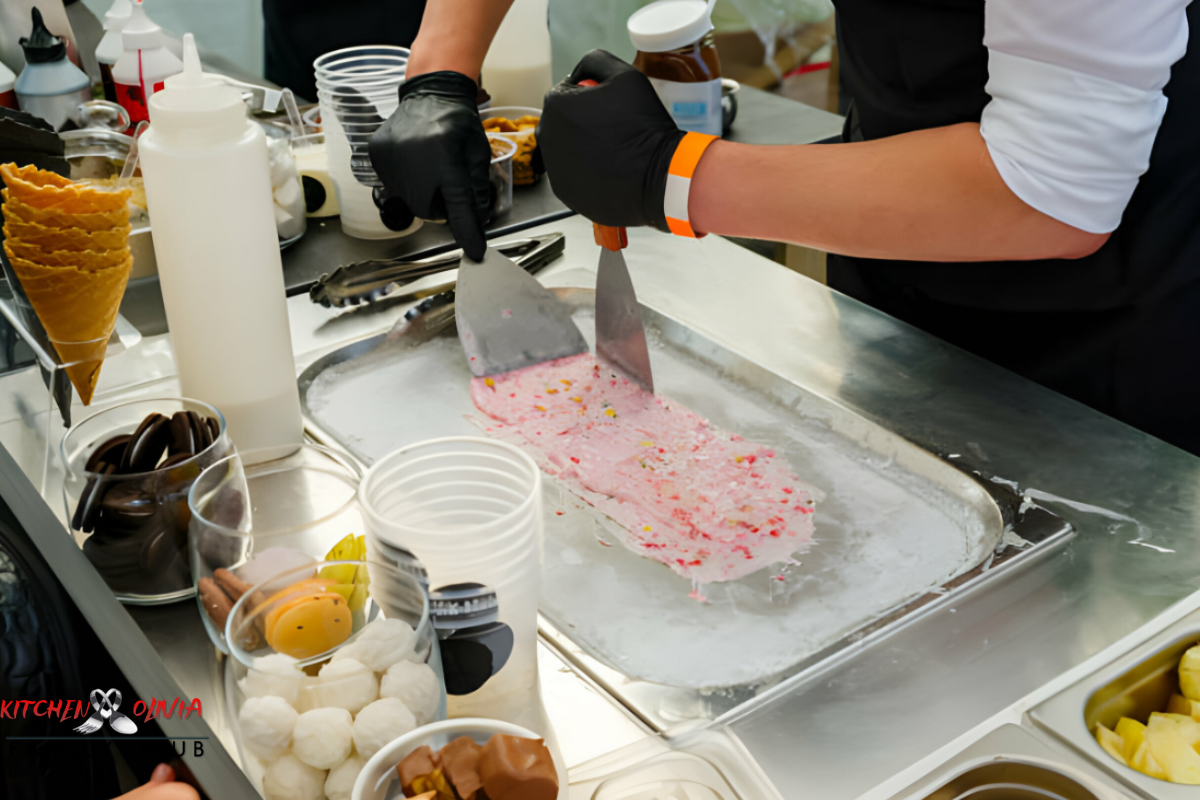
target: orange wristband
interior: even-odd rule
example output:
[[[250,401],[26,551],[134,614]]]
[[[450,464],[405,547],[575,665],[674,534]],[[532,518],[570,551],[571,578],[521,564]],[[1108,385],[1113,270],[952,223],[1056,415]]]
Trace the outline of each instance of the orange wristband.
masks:
[[[664,199],[664,208],[666,220],[670,231],[676,235],[691,238],[699,238],[690,225],[688,208],[691,180],[695,169],[708,146],[719,137],[712,135],[688,132],[678,145],[670,163]]]

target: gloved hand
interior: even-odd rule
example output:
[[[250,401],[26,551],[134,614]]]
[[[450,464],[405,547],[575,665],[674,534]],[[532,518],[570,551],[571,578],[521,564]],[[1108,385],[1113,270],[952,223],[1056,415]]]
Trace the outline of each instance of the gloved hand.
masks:
[[[457,243],[472,260],[481,261],[486,249],[484,226],[490,215],[491,192],[489,179],[491,150],[480,121],[476,103],[477,82],[460,73],[443,71],[424,74],[405,81],[399,90],[400,106],[371,137],[369,148],[371,163],[383,184],[383,191],[375,190],[374,197],[385,223],[392,227],[403,221],[407,212],[426,220],[446,220]]]
[[[669,115],[648,79],[633,67],[605,51],[594,50],[586,54],[569,77],[546,94],[538,135],[539,146],[554,192],[569,208],[600,224],[617,227],[650,226],[669,232],[663,207],[669,165],[676,148],[685,135]],[[579,87],[583,80],[597,81],[599,86]]]

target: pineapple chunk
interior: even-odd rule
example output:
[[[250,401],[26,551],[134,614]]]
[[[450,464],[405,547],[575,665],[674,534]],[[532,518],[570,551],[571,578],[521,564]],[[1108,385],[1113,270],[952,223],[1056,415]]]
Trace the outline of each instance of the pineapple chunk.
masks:
[[[1151,714],[1149,724],[1154,724],[1157,719],[1162,723],[1168,723],[1175,726],[1178,733],[1193,747],[1200,743],[1200,722],[1196,722],[1190,716],[1170,713],[1160,713],[1156,712]]]
[[[1162,780],[1167,780],[1167,775],[1161,766],[1154,757],[1150,754],[1148,744],[1144,741],[1129,762],[1129,766],[1138,771],[1150,777]]]
[[[1181,695],[1176,694],[1171,697],[1167,707],[1167,712],[1177,714],[1186,715],[1195,720],[1200,721],[1200,702],[1188,699]]]
[[[1102,724],[1097,723],[1095,734],[1097,741],[1104,750],[1115,759],[1126,764],[1125,751],[1125,742],[1119,735]]]
[[[1179,680],[1181,691],[1184,697],[1191,700],[1200,701],[1200,646],[1194,646],[1185,652],[1179,666]]]
[[[1132,762],[1134,756],[1143,743],[1146,726],[1130,717],[1122,717],[1118,722],[1115,729],[1116,734],[1121,737],[1125,744],[1124,759],[1127,763]]]
[[[1180,727],[1165,720],[1152,719],[1145,734],[1145,743],[1148,747],[1149,753],[1162,768],[1170,782],[1193,785],[1200,785],[1200,755],[1184,737],[1180,732]]]

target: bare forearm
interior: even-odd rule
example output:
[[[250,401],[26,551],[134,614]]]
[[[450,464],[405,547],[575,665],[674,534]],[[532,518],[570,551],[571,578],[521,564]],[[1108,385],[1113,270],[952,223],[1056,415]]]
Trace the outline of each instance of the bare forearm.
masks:
[[[479,76],[484,58],[493,38],[513,0],[429,0],[423,16],[420,30],[414,43],[407,71],[408,77],[435,71],[448,70],[458,72],[475,79]]]
[[[764,147],[715,142],[700,161],[693,179],[688,211],[694,228],[700,231],[801,244],[830,252],[871,258],[934,261],[982,261],[1080,257],[1096,250],[1108,236],[1089,234],[1034,210],[1010,191],[996,169],[976,124],[962,124],[860,143],[814,146]]]

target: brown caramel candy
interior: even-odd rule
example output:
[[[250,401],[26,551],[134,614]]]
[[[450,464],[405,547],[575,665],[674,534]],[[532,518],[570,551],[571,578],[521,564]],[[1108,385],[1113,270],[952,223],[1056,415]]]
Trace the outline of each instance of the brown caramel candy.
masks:
[[[479,762],[479,770],[485,791],[490,800],[556,800],[558,793],[558,779],[556,769],[549,752],[542,740],[498,734],[491,737],[482,750]]]
[[[484,785],[479,773],[479,763],[483,748],[468,736],[461,736],[443,747],[439,752],[444,773],[460,800],[476,800],[476,793]]]
[[[413,786],[414,780],[432,774],[440,765],[440,758],[429,746],[422,746],[413,751],[396,766],[402,789],[406,797],[413,798],[417,793]]]

